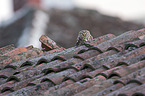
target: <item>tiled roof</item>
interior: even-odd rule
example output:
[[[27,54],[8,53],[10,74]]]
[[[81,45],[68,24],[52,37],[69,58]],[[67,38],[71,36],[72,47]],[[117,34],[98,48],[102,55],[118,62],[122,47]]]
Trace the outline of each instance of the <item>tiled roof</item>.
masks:
[[[87,42],[83,45],[70,48],[66,49],[58,47],[55,43],[48,38],[45,36],[41,36],[40,40],[44,48],[45,49],[41,50],[32,46],[16,48],[12,45],[9,45],[0,49],[0,94],[1,96],[5,95],[10,96],[49,96],[72,96],[70,95],[79,96],[106,96],[104,95],[111,96],[144,96],[145,94],[145,37],[144,39],[145,32],[145,28],[137,31],[130,31],[118,36],[112,35],[114,34],[109,34],[99,37]],[[52,42],[55,45],[48,45]],[[47,44],[47,40],[50,40],[48,43]],[[47,46],[49,50],[46,49]]]

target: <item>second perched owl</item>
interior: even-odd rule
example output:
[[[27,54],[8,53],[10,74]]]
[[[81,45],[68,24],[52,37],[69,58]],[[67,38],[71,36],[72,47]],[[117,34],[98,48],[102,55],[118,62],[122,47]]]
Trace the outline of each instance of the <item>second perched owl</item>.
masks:
[[[79,45],[81,45],[88,41],[93,40],[93,38],[88,30],[83,30],[79,32],[77,39],[77,44],[76,42],[77,47]]]

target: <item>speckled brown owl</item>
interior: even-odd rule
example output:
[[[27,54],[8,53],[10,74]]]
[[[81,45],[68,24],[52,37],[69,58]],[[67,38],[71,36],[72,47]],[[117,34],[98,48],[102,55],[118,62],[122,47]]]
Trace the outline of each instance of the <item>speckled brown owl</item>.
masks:
[[[77,39],[77,44],[76,42],[77,47],[79,45],[81,45],[88,41],[93,40],[93,38],[88,30],[83,30],[79,32]]]

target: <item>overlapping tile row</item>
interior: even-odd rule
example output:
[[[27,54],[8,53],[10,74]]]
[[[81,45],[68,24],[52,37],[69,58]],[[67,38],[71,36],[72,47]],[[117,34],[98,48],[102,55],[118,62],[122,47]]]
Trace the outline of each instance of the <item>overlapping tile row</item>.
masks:
[[[55,54],[52,53],[54,52],[50,52],[50,51],[46,53],[43,54],[45,55],[41,55],[37,57],[33,57],[35,58],[33,60],[32,57],[27,59],[24,58],[24,59],[18,62],[10,63],[10,64],[8,63],[4,68],[6,69],[1,70],[3,75],[4,76],[0,76],[4,78],[2,79],[7,79],[2,81],[4,82],[1,83],[7,82],[8,82],[8,83],[2,84],[1,87],[2,92],[8,88],[12,89],[9,87],[5,87],[5,85],[13,87],[14,85],[15,84],[10,84],[9,82],[13,81],[17,82],[21,82],[24,79],[29,79],[30,76],[34,76],[42,73],[43,75],[44,71],[46,75],[48,71],[45,72],[43,69],[46,68],[47,65],[43,65],[43,63],[48,63],[49,66],[53,67],[54,66],[58,64],[63,61],[69,62],[68,63],[68,65],[72,63],[76,63],[81,61],[83,61],[75,58],[72,60],[73,59],[67,60],[67,59],[72,57],[73,55],[78,53],[81,49],[87,50],[88,48],[84,46],[80,46],[79,48],[72,48],[65,50],[64,51],[59,53],[60,52],[56,53],[54,50]],[[49,58],[51,53],[51,57],[48,61],[48,58],[42,58],[47,55],[50,55],[48,56]],[[65,63],[65,62],[61,64],[63,65],[63,68]],[[37,58],[37,62],[35,62],[35,59]],[[8,71],[12,70],[10,74]],[[27,83],[28,85],[28,82],[26,82],[25,81],[25,86],[26,84]],[[65,72],[68,73],[70,72]],[[32,59],[32,61],[30,60]],[[51,62],[49,63],[47,62]],[[54,65],[52,66],[50,65]],[[59,67],[58,65],[57,67]],[[22,83],[21,85],[23,85]],[[60,54],[62,55],[59,55]],[[30,67],[27,67],[28,66]],[[26,68],[23,68],[24,67]],[[25,71],[26,70],[28,71]],[[42,71],[39,71],[40,70]],[[36,74],[37,73],[39,74]]]
[[[15,48],[13,44],[0,48],[0,56],[4,54],[9,52],[10,51],[11,51]]]
[[[144,88],[145,74],[144,75],[145,63],[145,52],[144,39],[140,39],[139,37],[145,34],[145,29],[135,31],[130,31],[119,36],[115,37],[114,35],[110,34],[99,37],[93,40],[88,42],[84,45],[67,49],[60,48],[51,50],[44,53],[40,50],[38,51],[34,50],[37,54],[28,57],[24,54],[35,48],[28,47],[26,52],[19,53],[17,54],[21,56],[25,56],[21,59],[6,63],[2,62],[2,67],[0,71],[0,95],[6,95],[10,96],[15,95],[21,95],[32,96],[36,95],[42,96],[40,95],[53,96],[69,96],[73,95],[80,96],[101,96],[108,95],[112,96],[121,95],[125,95],[144,94],[144,90],[141,88]],[[138,89],[132,92],[136,88]],[[5,52],[1,55],[6,54]]]
[[[18,62],[9,64],[6,65],[9,65],[14,66],[12,65],[18,66],[16,65],[22,66],[20,64],[30,61],[29,62],[33,63],[37,63],[33,65],[35,65],[38,64],[42,62],[49,62],[53,60],[58,59],[65,61],[66,59],[71,58],[74,54],[78,54],[77,53],[82,51],[83,50],[87,50],[88,48],[84,46],[79,46],[81,47],[75,47],[67,49],[63,51],[58,52],[54,54],[50,54],[50,51],[47,52],[42,54],[43,55],[39,55],[35,58],[34,59],[32,58],[24,59],[20,61],[22,62]],[[97,43],[102,42],[109,39],[110,38],[111,40],[112,37],[108,37],[107,39],[103,39],[99,41],[96,42],[99,42]],[[55,49],[53,50],[57,50],[59,49]],[[101,38],[100,36],[99,38]]]

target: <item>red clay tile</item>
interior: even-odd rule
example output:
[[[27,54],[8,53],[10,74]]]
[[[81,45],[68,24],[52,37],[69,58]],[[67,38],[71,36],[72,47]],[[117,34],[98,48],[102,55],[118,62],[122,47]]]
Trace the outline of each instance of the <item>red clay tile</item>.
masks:
[[[140,46],[139,44],[140,47],[145,45],[145,44],[144,40],[141,44],[140,42]]]
[[[117,51],[111,50],[109,51],[108,51],[93,57],[86,60],[77,64],[71,66],[74,68],[78,70],[80,70],[84,68],[85,66],[89,67],[93,69],[96,69],[94,67],[89,64],[96,60],[98,60],[102,58],[105,58],[106,57],[114,54],[118,52],[115,52]]]
[[[130,65],[138,62],[144,60],[145,56],[145,53],[142,54],[137,56],[126,60],[122,60],[124,61],[118,63],[117,66],[124,65]]]
[[[105,76],[107,78],[109,78],[111,73],[112,73],[117,70],[119,70],[125,67],[127,67],[123,65],[121,66],[115,67],[113,68],[100,73],[98,74]],[[111,77],[112,77],[112,76],[111,75]]]
[[[40,56],[42,57],[35,58],[29,61],[34,62],[39,62],[37,61],[41,59],[40,58],[48,59],[47,60],[49,63],[50,61],[55,59],[55,55],[56,57],[60,54],[68,59],[72,57],[75,53],[76,54],[81,50],[87,47],[83,46],[81,46],[76,48],[75,47],[67,49],[66,49],[55,54],[47,54],[44,56]],[[67,56],[70,54],[69,58]]]
[[[143,84],[143,85],[132,88],[129,90],[123,92],[119,92],[121,93],[117,96],[127,95],[125,96],[131,96],[139,91],[142,91],[140,90],[145,89],[145,84]],[[139,96],[140,96],[140,95],[139,94]]]
[[[104,42],[96,46],[93,47],[96,47],[102,51],[102,52],[106,51],[110,46],[111,48],[113,44],[113,46],[118,44],[121,43],[134,40],[136,38],[144,34],[145,34],[145,29],[140,29],[142,30],[134,31],[130,31],[120,35],[121,36],[118,36],[110,40]]]
[[[29,66],[25,68],[24,69],[23,66],[21,66],[25,64],[24,62],[22,65],[17,66],[19,69],[15,70],[18,72],[22,72],[24,71],[23,76],[24,74],[24,78],[25,76],[24,73],[26,73],[28,76],[28,74],[32,74],[32,73],[33,71],[33,75],[35,73],[39,73],[37,72],[41,73],[45,71],[43,70],[46,70],[45,74],[50,71],[53,70],[54,71],[58,71],[62,70],[66,68],[68,68],[74,63],[78,62],[80,60],[76,59],[71,59],[68,63],[68,61],[60,63],[62,62],[58,60],[53,61],[49,63],[42,63],[40,67],[39,64],[36,68],[35,66],[35,69],[31,69],[34,68],[30,66],[29,68]],[[31,72],[32,71],[29,72],[26,71],[24,70],[29,70],[27,69],[32,70],[34,70]],[[26,61],[26,65],[27,66],[28,61],[27,63]],[[21,75],[21,74],[22,73],[18,74]],[[23,68],[19,68],[20,67],[21,67]]]
[[[41,45],[43,49],[44,47],[46,52],[47,51],[54,49],[59,48],[56,44],[56,42],[55,42],[51,39],[48,37],[44,35],[42,35],[39,40],[41,40],[39,41],[43,44]]]
[[[2,93],[6,92],[7,94],[14,91],[12,88],[6,87],[5,88],[1,90],[1,94]]]
[[[126,83],[131,83],[134,82],[132,83],[144,84],[145,82],[145,75],[141,75],[141,76],[134,78],[128,82]]]
[[[43,54],[43,55],[48,54],[59,52],[65,49],[61,47],[61,48],[54,49],[46,52],[44,53]]]
[[[101,53],[96,50],[89,50],[83,53],[79,54],[78,54],[73,57],[78,58],[82,58],[80,59],[85,60],[91,57],[98,55],[99,53]]]
[[[124,86],[120,83],[119,83],[115,85],[114,85],[103,90],[97,93],[91,95],[94,96],[103,96],[107,95],[108,96],[108,94],[114,91],[119,89],[120,88]],[[113,96],[113,95],[112,94],[112,96]]]
[[[111,39],[115,37],[115,35],[111,34],[106,34],[108,35],[104,35],[94,39],[93,40],[86,43],[84,44],[87,46],[95,46],[103,42]]]
[[[97,69],[86,74],[89,76],[93,78],[94,77],[97,75],[98,75],[102,72],[107,70],[106,69],[102,67],[101,67]]]
[[[139,36],[145,35],[145,29],[141,30],[128,32],[116,37],[113,35],[107,35],[100,37],[88,42],[84,45],[80,46],[76,46],[68,49],[60,48],[48,51],[48,52],[40,50],[31,46],[25,47],[28,51],[20,53],[14,56],[1,56],[0,63],[1,70],[0,87],[2,93],[0,95],[26,95],[30,96],[39,95],[62,96],[81,95],[87,96],[98,95],[106,95],[110,96],[122,94],[123,90],[126,92],[130,91],[130,95],[135,94],[129,90],[134,90],[141,87],[145,82],[145,67],[144,63],[145,53],[144,40],[139,40]],[[48,43],[49,42],[45,42],[45,48]],[[45,41],[47,41],[46,38],[41,38]],[[143,89],[135,92],[142,92]],[[8,70],[12,70],[11,74]],[[5,54],[8,54],[8,50]],[[46,47],[49,48],[49,46]]]
[[[122,77],[129,74],[142,68],[145,67],[145,63],[144,65],[145,61],[144,59],[143,61],[141,61],[137,63],[131,65],[120,69],[113,72],[110,74],[117,74],[121,77]]]
[[[138,70],[134,72],[132,72],[132,73],[125,76],[115,81],[114,83],[120,82],[124,84],[126,84],[131,80],[132,80],[137,77],[143,75],[145,71],[145,68],[143,68]]]
[[[130,89],[140,85],[136,84],[138,83],[133,83],[129,84],[125,86],[124,86],[121,88],[117,90],[115,90],[112,92],[106,95],[109,96],[118,96],[118,94],[120,94],[122,92],[130,90]],[[120,84],[120,83],[119,82],[119,84]]]
[[[95,60],[96,60],[107,57],[108,56],[110,56],[117,53],[118,52],[114,50],[110,50],[108,51],[103,53],[96,56]],[[94,57],[95,57],[95,56],[94,55]]]
[[[6,68],[8,69],[0,70],[0,78],[3,78],[1,77],[6,78],[7,78],[15,73],[15,70],[11,68]]]
[[[37,79],[43,75],[39,75],[35,76],[31,78],[18,82],[14,83],[8,83],[12,81],[10,81],[4,84],[0,85],[0,90],[4,89],[6,87],[12,88],[14,90],[16,90],[14,91],[21,89],[19,88],[23,88],[27,86],[26,85],[36,79]]]
[[[43,93],[44,94],[48,94],[54,91],[66,86],[74,83],[74,81],[70,80],[66,80],[68,81],[62,82],[62,84],[58,85],[55,86],[50,88],[50,89]]]
[[[131,95],[134,96],[144,96],[145,94],[145,87],[143,90],[141,87],[141,89],[133,94]]]
[[[35,47],[32,46],[34,45],[29,45],[31,46],[29,46],[25,48],[29,50]]]
[[[1,62],[9,58],[11,56],[0,56],[0,62]]]
[[[114,50],[118,52],[120,52],[124,50],[125,48],[125,44],[120,44],[118,45],[113,45],[107,49],[107,51],[110,50]]]
[[[63,61],[65,61],[71,58],[79,52],[75,50],[76,51],[71,50],[74,52],[68,52],[70,53],[58,55],[53,57],[52,60],[56,60],[59,59]]]
[[[68,75],[72,74],[77,71],[73,70],[75,69],[68,69],[61,72],[57,73],[56,73],[52,75],[49,75],[49,74],[45,76],[44,77],[41,81],[42,82],[46,79],[48,79],[53,82],[53,83],[57,85],[58,84],[62,83],[63,79]]]
[[[5,54],[2,55],[4,56],[11,56],[19,54],[28,50],[28,49],[24,47],[19,47],[21,48],[17,48]]]
[[[86,89],[91,86],[98,83],[103,82],[101,81],[106,79],[102,76],[98,76],[97,78],[91,79],[89,81],[89,78],[86,82],[82,81],[84,82],[77,82],[69,85],[65,87],[55,91],[49,94],[49,95],[56,96],[60,96],[63,95],[61,96],[67,95],[67,96],[71,95],[75,95],[73,94],[80,92],[85,89]]]
[[[6,83],[6,80],[8,79],[4,78],[0,78],[0,84],[2,84]]]
[[[125,50],[130,49],[128,48],[132,48],[136,49],[140,46],[133,44],[136,43],[138,42],[138,44],[140,40],[136,40],[138,41],[130,42],[129,41],[121,43],[117,45],[113,45],[106,50],[112,50],[110,49],[114,50],[113,49],[119,52]]]
[[[14,62],[14,65],[15,67],[18,63],[19,65],[19,66],[26,62],[31,62],[32,64],[36,64],[40,62],[38,61],[42,61],[41,60],[43,61],[45,59],[46,61],[45,57],[43,60],[41,59],[46,55],[51,55],[52,53],[56,53],[56,54],[65,49],[63,48],[58,48],[60,49],[56,49],[49,51],[48,51],[42,54],[42,51],[41,54],[33,56],[30,58],[24,59],[19,62],[16,62],[16,64]],[[35,61],[36,58],[37,62],[34,62],[33,61]],[[48,59],[46,63],[49,61]],[[33,62],[29,61],[32,60],[32,61]],[[11,64],[12,65],[13,67],[13,64]],[[35,60],[33,60],[33,59],[34,59]]]
[[[67,75],[72,74],[76,72],[74,69],[69,69],[62,71],[58,73],[51,73],[44,76],[30,83],[37,84],[48,80],[49,81],[53,82],[54,84],[58,84],[62,83],[63,80]]]
[[[88,77],[90,76],[86,74],[90,71],[92,70],[88,68],[83,70],[70,75],[66,76],[63,81],[70,80],[76,81],[75,82],[80,80],[84,78],[88,76]],[[85,77],[84,77],[84,76],[85,76]]]
[[[29,50],[25,52],[12,56],[9,58],[2,61],[1,63],[3,66],[4,67],[11,63],[19,61],[23,59],[24,59],[37,55],[42,54],[42,51],[39,49],[35,48],[30,50]]]
[[[125,54],[119,53],[106,58],[102,58],[104,59],[103,62],[99,62],[101,65],[102,63],[104,67],[105,66],[107,68],[111,68],[115,67],[118,63],[124,61],[122,60],[126,60],[134,57],[140,55],[144,53],[145,49],[144,45],[143,47],[137,49],[129,52]]]
[[[35,96],[39,94],[39,96],[41,92],[46,90],[50,87],[54,86],[55,85],[51,82],[43,82],[43,83],[33,86],[29,86],[21,89],[12,93],[12,94],[11,93],[7,95],[25,95],[30,96]]]
[[[28,61],[35,62],[37,65],[36,61],[37,62],[42,58],[47,59],[48,63],[49,62],[53,61],[55,56],[58,57],[56,56],[61,55],[67,58],[68,59],[72,58],[73,55],[76,54],[81,50],[88,47],[85,46],[82,46],[78,47],[74,47],[67,49],[66,49],[62,51],[58,52],[55,54],[51,53],[53,54],[49,54],[43,55],[39,57],[39,56],[35,58],[34,58],[31,60]],[[70,58],[67,57],[68,55],[68,54],[72,55],[68,57]]]
[[[113,80],[111,79],[107,80],[106,80],[91,87],[79,93],[74,95],[75,96],[91,96],[92,94],[96,94],[95,93],[100,91],[113,85]]]
[[[83,60],[73,58],[71,59],[70,59],[66,61],[59,63],[57,63],[52,65],[51,63],[49,64],[47,64],[49,65],[45,67],[42,72],[47,73],[48,72],[50,71],[48,70],[54,70],[52,71],[57,72],[62,71],[62,70],[71,68],[73,64],[77,63]],[[50,64],[51,64],[51,65],[50,66]],[[45,71],[46,71],[47,72],[45,72]]]
[[[14,45],[12,44],[1,48],[0,49],[0,55],[1,55],[5,54],[15,49]]]
[[[31,87],[25,87],[27,88],[23,88],[17,91],[12,92],[14,93],[6,94],[9,95],[28,95],[28,91],[29,92]],[[1,95],[6,95],[5,92],[4,94],[0,94]]]
[[[21,76],[19,77],[24,78],[26,74],[28,77],[30,73],[32,75],[33,74],[37,75],[38,74],[42,73],[42,72],[45,68],[46,70],[48,66],[48,68],[51,68],[53,66],[58,66],[56,65],[62,62],[57,60],[49,63],[43,64],[40,66],[36,66],[34,69],[33,66],[28,67],[30,66],[27,67],[29,68],[25,67],[27,68],[23,68],[23,67],[21,64],[22,68],[17,69],[16,72],[21,72],[18,74],[14,76],[19,76],[17,77]],[[19,67],[20,67],[20,66],[19,65]],[[33,75],[33,76],[34,76],[35,75]],[[47,66],[47,67],[46,67],[46,66]],[[37,74],[36,74],[36,73],[37,73]]]
[[[139,40],[127,43],[128,44],[138,47],[140,47],[144,45],[144,43],[145,39],[141,39],[143,40]]]

